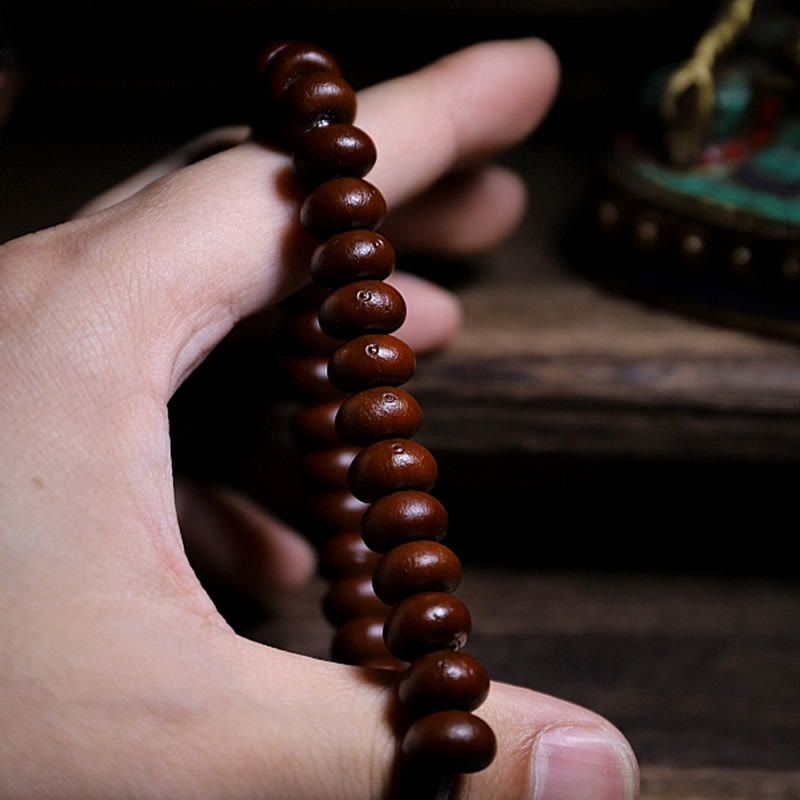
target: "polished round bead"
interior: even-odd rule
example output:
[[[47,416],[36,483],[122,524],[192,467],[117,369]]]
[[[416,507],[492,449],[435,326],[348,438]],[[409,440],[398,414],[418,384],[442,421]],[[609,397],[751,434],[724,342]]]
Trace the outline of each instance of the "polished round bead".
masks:
[[[319,238],[326,238],[343,231],[363,228],[372,230],[379,226],[386,214],[386,203],[381,193],[375,186],[360,178],[342,177],[325,182],[311,192],[301,206],[300,221],[311,233]]]
[[[355,392],[372,387],[384,385],[397,386],[404,383],[413,376],[416,364],[414,353],[406,343],[394,336],[378,334],[373,334],[359,337],[343,344],[332,353],[328,365],[328,378],[335,387],[346,392]]]
[[[303,447],[313,449],[326,449],[342,445],[335,428],[335,420],[341,401],[335,400],[301,408],[292,419],[292,430],[299,444]]]
[[[304,474],[309,483],[318,487],[333,489],[347,489],[347,475],[349,467],[356,455],[360,452],[359,448],[343,446],[310,451],[304,453],[302,457],[302,466]]]
[[[324,542],[319,553],[319,570],[322,577],[329,580],[350,575],[371,575],[379,555],[366,547],[359,532],[352,531],[342,533],[332,536]]]
[[[394,492],[410,489],[427,491],[432,488],[438,476],[438,469],[434,458],[424,446],[404,438],[395,438],[377,442],[365,448],[354,460],[348,474],[348,482],[351,490],[355,496],[368,503]]]
[[[354,445],[367,445],[379,440],[394,437],[410,438],[419,430],[422,420],[422,413],[419,404],[411,394],[401,388],[384,386],[365,390],[349,397],[343,401],[336,418],[337,433],[344,442]]]
[[[431,651],[446,649],[460,650],[465,645],[471,630],[471,619],[468,611],[462,602],[452,595],[439,592],[426,592],[410,596],[393,608],[386,621],[384,636],[387,646],[392,654],[404,661],[411,661]]]
[[[350,124],[331,124],[312,128],[296,139],[293,156],[293,171],[298,182],[302,187],[310,190],[322,183],[338,177],[362,177],[368,173],[376,161],[377,153],[373,141],[364,131]]]
[[[478,660],[465,652],[442,650],[425,654],[413,662],[398,686],[398,697],[401,703],[418,715],[446,709],[473,710],[481,705],[488,695],[490,684],[488,672]]]
[[[368,506],[356,498],[347,490],[315,493],[312,499],[312,510],[317,520],[331,530],[338,531],[345,531],[358,529],[365,510]]]
[[[327,51],[317,46],[299,42],[279,43],[262,53],[259,62],[262,78],[266,84],[267,98],[272,103],[276,103],[290,85],[302,76],[321,72],[340,76],[340,68],[335,58]]]
[[[460,561],[452,551],[444,545],[431,541],[415,541],[402,544],[386,553],[377,564],[373,576],[373,584],[377,597],[393,606],[412,594],[431,591],[451,593],[459,586],[462,570]]]
[[[299,77],[285,90],[279,102],[279,112],[283,133],[296,149],[297,142],[310,129],[315,126],[326,126],[334,124],[349,124],[354,120],[356,111],[356,96],[354,91],[346,81],[336,74],[320,72]]]
[[[316,307],[312,310],[305,310],[287,315],[280,327],[278,334],[278,341],[282,351],[302,356],[329,356],[337,350],[342,344],[342,340],[332,338],[323,332],[319,326]]]
[[[395,331],[405,321],[406,307],[403,298],[395,288],[384,282],[371,280],[357,282],[343,286],[333,292],[324,300],[319,309],[319,321],[321,329],[329,336],[342,339],[351,339],[362,335],[374,333],[386,334]]]
[[[372,662],[378,659],[388,659],[392,658],[383,640],[383,627],[384,621],[382,617],[362,617],[348,621],[337,629],[332,645],[332,659],[341,663],[352,664],[363,664]]]
[[[322,286],[334,288],[353,282],[365,280],[383,280],[391,274],[395,265],[395,252],[392,246],[382,235],[370,230],[358,229],[334,235],[318,246],[312,257],[310,265],[311,274],[315,282]]]
[[[447,512],[441,502],[427,492],[414,490],[393,492],[374,501],[363,516],[361,529],[363,537],[368,547],[377,552],[384,553],[404,543],[421,540],[439,541],[444,537],[447,530],[448,518]]]
[[[376,617],[385,616],[390,608],[377,598],[373,590],[370,576],[362,574],[341,577],[333,582],[329,587],[322,601],[323,612],[330,623],[336,626],[341,625],[347,621],[360,617]]]
[[[420,718],[411,725],[403,738],[402,752],[409,761],[422,765],[433,767],[445,773],[471,773],[485,769],[495,758],[497,747],[495,735],[487,723],[469,712],[456,710],[435,712]]]
[[[304,400],[320,402],[344,397],[343,393],[332,386],[327,376],[327,369],[328,359],[322,355],[289,359],[285,365],[287,373],[293,388],[298,396]]]

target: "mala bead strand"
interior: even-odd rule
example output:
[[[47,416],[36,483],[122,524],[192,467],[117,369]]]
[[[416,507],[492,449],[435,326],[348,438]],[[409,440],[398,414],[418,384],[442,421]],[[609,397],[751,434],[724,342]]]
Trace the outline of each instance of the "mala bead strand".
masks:
[[[321,573],[332,582],[322,604],[327,618],[337,628],[332,655],[345,662],[405,670],[398,689],[398,700],[412,720],[403,737],[402,750],[407,761],[434,778],[436,799],[449,795],[453,775],[485,769],[496,753],[495,737],[488,725],[472,713],[489,693],[487,670],[462,650],[472,627],[468,610],[453,594],[461,579],[461,565],[454,553],[440,542],[447,529],[447,512],[430,493],[439,473],[431,452],[412,440],[421,425],[421,409],[412,395],[399,387],[413,375],[416,361],[409,346],[393,335],[405,319],[406,306],[399,292],[384,281],[394,269],[394,252],[387,239],[375,232],[387,210],[381,192],[364,178],[376,161],[375,147],[368,135],[353,125],[356,98],[329,52],[311,46],[282,41],[265,51],[260,60],[264,93],[274,113],[255,128],[292,151],[295,180],[309,193],[300,210],[300,223],[321,242],[310,261],[317,311],[303,307],[288,320],[284,332],[294,356],[287,369],[294,387],[307,403],[294,418],[294,432],[304,451],[304,472],[317,491],[315,506],[331,533],[320,549]]]

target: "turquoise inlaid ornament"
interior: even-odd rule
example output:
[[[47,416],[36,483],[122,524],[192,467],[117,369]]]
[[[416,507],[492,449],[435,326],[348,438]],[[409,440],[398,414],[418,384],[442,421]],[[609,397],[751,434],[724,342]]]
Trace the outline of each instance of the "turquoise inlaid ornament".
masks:
[[[767,329],[800,336],[800,17],[789,15],[750,18],[754,0],[734,0],[699,42],[691,60],[651,77],[644,87],[640,130],[622,133],[606,166],[607,190],[596,210],[598,224],[614,250],[604,262],[604,275],[653,299]],[[746,30],[747,36],[723,65],[719,56]]]

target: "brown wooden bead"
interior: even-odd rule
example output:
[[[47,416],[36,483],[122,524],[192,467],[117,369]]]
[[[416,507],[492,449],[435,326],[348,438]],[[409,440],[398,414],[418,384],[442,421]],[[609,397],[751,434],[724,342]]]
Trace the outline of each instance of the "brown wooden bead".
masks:
[[[432,489],[438,475],[438,469],[434,458],[426,448],[419,444],[405,438],[393,438],[374,443],[362,450],[353,462],[348,473],[348,483],[354,495],[365,502],[371,503],[390,493],[410,489],[425,491]]]
[[[439,592],[425,592],[410,596],[393,608],[386,620],[384,638],[391,653],[401,660],[412,661],[427,653],[435,650],[463,648],[471,631],[471,618],[464,604],[454,596]]]
[[[315,282],[324,287],[334,288],[353,282],[370,279],[383,280],[391,274],[395,264],[395,252],[392,246],[382,235],[370,230],[358,229],[334,235],[318,246],[312,257],[310,266],[311,274]]]
[[[328,335],[339,339],[350,339],[363,335],[373,333],[387,334],[396,330],[404,322],[406,314],[405,302],[399,292],[390,285],[380,281],[359,281],[339,288],[328,296],[319,307],[319,321],[321,329]]]
[[[293,157],[293,171],[298,182],[303,188],[310,189],[329,180],[340,177],[362,177],[370,171],[375,162],[377,155],[375,146],[372,140],[364,131],[350,124],[330,124],[312,128],[296,139]]]
[[[416,720],[405,734],[402,745],[403,754],[411,761],[420,765],[429,765],[446,773],[472,773],[486,768],[495,758],[497,746],[495,737],[490,727],[481,719],[466,711],[451,710],[435,712]]]
[[[298,140],[312,127],[342,123],[347,124],[352,123],[356,112],[356,96],[354,91],[346,81],[336,74],[319,72],[302,76],[293,81],[285,90],[280,100],[280,115],[284,135],[296,150]]]
[[[335,420],[341,401],[334,400],[302,408],[295,415],[292,421],[293,432],[299,444],[304,447],[314,449],[324,449],[341,446],[341,442],[335,428]]]
[[[408,392],[400,388],[383,386],[364,390],[344,400],[337,414],[336,423],[337,433],[344,442],[354,445],[367,445],[379,440],[392,437],[410,438],[419,430],[422,420],[421,408],[415,398]]]
[[[321,286],[314,282],[310,282],[292,294],[288,296],[284,302],[286,309],[294,313],[310,310],[316,312],[321,304],[331,292],[329,288]]]
[[[322,601],[324,614],[331,624],[339,626],[352,619],[360,617],[384,617],[390,608],[377,598],[373,590],[370,576],[362,574],[341,577],[334,581],[329,587]]]
[[[331,537],[325,541],[320,550],[319,557],[319,569],[321,576],[328,580],[349,575],[371,575],[379,555],[366,547],[358,531],[351,531],[342,533]]]
[[[291,84],[302,76],[320,72],[340,75],[340,69],[336,59],[327,51],[317,46],[299,42],[279,43],[263,53],[260,62],[262,69],[262,79],[266,85],[267,98],[272,104],[276,103]]]
[[[305,400],[319,402],[344,397],[343,393],[332,386],[327,376],[327,369],[328,359],[323,356],[311,356],[307,357],[289,359],[286,364],[286,370],[293,388],[299,397]]]
[[[389,494],[378,499],[367,509],[362,520],[361,530],[366,545],[376,552],[384,553],[406,542],[422,540],[439,541],[446,535],[448,519],[447,512],[439,500],[424,491],[406,490]]]
[[[312,511],[317,519],[331,530],[338,531],[344,531],[358,529],[365,510],[368,506],[353,496],[351,492],[345,490],[316,493],[312,499]]]
[[[300,221],[317,238],[326,238],[343,231],[363,228],[372,230],[379,226],[386,214],[386,203],[381,193],[375,186],[360,178],[342,177],[325,182],[311,192],[301,206]]]
[[[345,446],[309,451],[303,454],[302,465],[306,479],[315,486],[333,489],[347,489],[347,474],[349,467],[356,455],[360,452],[359,448]]]
[[[418,715],[446,709],[473,710],[481,705],[487,697],[490,687],[488,672],[478,660],[463,651],[443,650],[425,654],[413,662],[398,686],[398,697],[401,703]]]
[[[332,353],[328,365],[328,378],[335,387],[346,392],[354,392],[380,385],[398,386],[404,383],[413,376],[416,364],[414,353],[406,343],[394,336],[378,334],[371,334],[359,337],[343,344]]]
[[[372,662],[377,659],[393,659],[383,640],[383,627],[384,621],[382,617],[362,617],[349,621],[337,629],[332,645],[332,658],[340,663],[353,664],[363,664]]]
[[[337,350],[342,344],[342,340],[333,338],[324,333],[319,326],[317,311],[318,304],[311,310],[305,310],[287,315],[278,332],[278,341],[282,351],[302,356],[329,356]]]
[[[373,577],[373,585],[377,596],[386,603],[393,605],[412,594],[431,591],[452,593],[459,585],[462,572],[461,563],[455,554],[444,545],[431,541],[415,541],[402,544],[386,553],[376,565]]]

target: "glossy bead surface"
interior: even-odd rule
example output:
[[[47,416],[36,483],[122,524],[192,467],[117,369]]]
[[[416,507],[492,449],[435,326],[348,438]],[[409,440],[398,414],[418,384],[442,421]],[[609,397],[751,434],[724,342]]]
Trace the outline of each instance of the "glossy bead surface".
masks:
[[[384,631],[384,639],[391,653],[401,660],[412,661],[431,651],[447,649],[459,650],[465,645],[471,630],[471,618],[464,604],[454,596],[439,592],[426,592],[408,597],[393,608],[386,620]]]
[[[396,256],[392,245],[381,235],[373,231],[362,229],[357,229],[332,236],[316,248],[312,257],[310,267],[312,277],[321,286],[334,288],[350,283],[363,280],[382,280],[388,277],[394,269]]]
[[[384,617],[388,612],[390,608],[377,598],[373,590],[370,575],[361,574],[342,577],[335,580],[329,587],[323,599],[323,610],[326,617],[333,625],[338,626],[352,619],[363,617]]]
[[[368,173],[374,164],[377,156],[375,145],[370,137],[362,130],[350,124],[330,124],[312,128],[296,139],[293,157],[293,171],[298,182],[303,188],[310,189],[329,180],[339,177],[362,177]]]
[[[280,101],[283,133],[295,148],[299,139],[311,128],[316,125],[327,126],[333,124],[350,124],[355,117],[356,107],[356,96],[354,90],[340,76],[330,73],[319,72],[298,77],[285,89]]]
[[[362,617],[347,622],[338,628],[334,637],[332,645],[332,656],[335,661],[348,664],[364,664],[380,659],[388,659],[392,658],[383,640],[383,617]]]
[[[436,712],[420,718],[411,725],[403,738],[402,749],[404,755],[412,762],[433,766],[445,773],[470,773],[479,771],[487,767],[495,757],[497,748],[496,739],[490,727],[481,719],[468,712],[455,710]]]
[[[305,452],[302,457],[302,466],[305,477],[312,484],[318,487],[333,489],[347,489],[347,473],[351,463],[360,450],[356,448],[343,446]]]
[[[342,445],[335,428],[335,420],[341,401],[334,400],[305,407],[298,410],[292,420],[292,430],[299,444],[304,447],[314,449],[326,449]]]
[[[376,500],[368,509],[364,515],[361,527],[363,537],[368,547],[377,552],[384,553],[404,543],[419,540],[439,541],[446,535],[448,520],[447,512],[441,502],[427,492],[414,490],[406,490],[389,494]]]
[[[373,334],[359,337],[343,344],[332,353],[328,365],[328,378],[335,387],[346,392],[356,392],[368,388],[381,385],[398,386],[404,383],[413,376],[416,364],[414,353],[406,343],[394,336],[379,334]],[[329,341],[338,341],[328,337]]]
[[[453,593],[460,583],[462,570],[460,561],[452,551],[444,545],[431,541],[415,541],[399,545],[385,554],[376,565],[373,577],[373,585],[377,596],[386,603],[394,605],[412,594],[431,591]]]
[[[300,311],[287,315],[278,332],[278,341],[282,351],[302,356],[329,356],[342,346],[342,340],[332,338],[323,332],[319,326],[316,306],[311,310]]]
[[[330,579],[352,575],[371,575],[379,555],[366,547],[359,532],[351,531],[342,533],[331,537],[325,541],[320,550],[319,557],[319,570],[322,577]]]
[[[291,84],[302,76],[319,72],[339,75],[340,71],[337,61],[328,51],[316,46],[298,42],[280,43],[264,52],[260,60],[262,67],[262,79],[265,83],[268,99],[275,104]]]
[[[336,430],[343,442],[353,445],[367,445],[379,440],[394,437],[410,438],[419,430],[422,420],[421,408],[415,398],[408,392],[398,388],[385,386],[365,390],[349,397],[343,401],[336,418]]]
[[[327,375],[328,358],[321,356],[291,358],[286,364],[286,370],[293,388],[298,396],[308,401],[315,401],[319,402],[344,397],[342,393],[330,384]]]
[[[354,530],[360,528],[360,523],[367,505],[356,498],[348,490],[316,493],[312,496],[311,509],[317,520],[331,530],[338,531]]]
[[[450,650],[443,650],[425,654],[413,662],[398,686],[398,698],[402,704],[419,714],[448,709],[470,711],[480,706],[488,695],[490,684],[488,673],[481,663],[468,653]]]
[[[374,229],[379,226],[386,214],[386,203],[381,193],[375,186],[360,178],[342,177],[325,182],[311,192],[301,206],[300,221],[311,233],[319,238],[326,238],[343,231],[362,228]]]
[[[438,475],[438,469],[434,458],[425,447],[410,440],[401,438],[379,441],[363,449],[352,463],[348,475],[348,483],[354,495],[365,502],[371,503],[390,493],[410,489],[426,491],[432,488]]]

